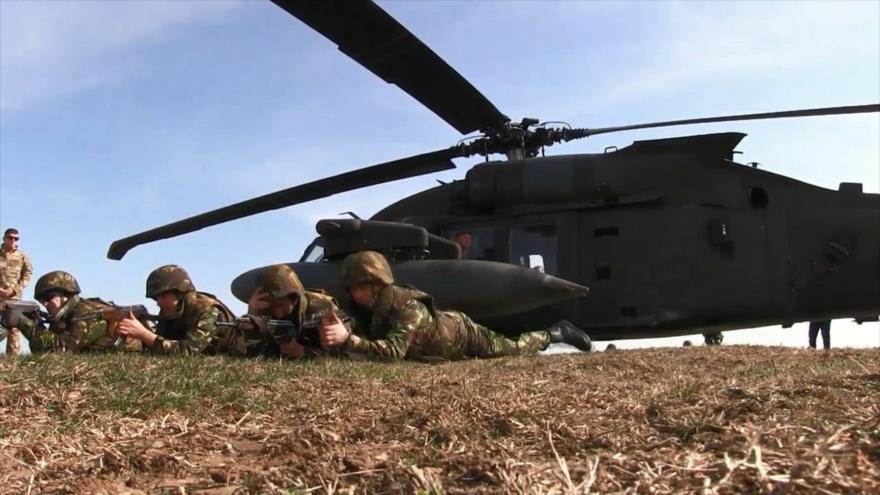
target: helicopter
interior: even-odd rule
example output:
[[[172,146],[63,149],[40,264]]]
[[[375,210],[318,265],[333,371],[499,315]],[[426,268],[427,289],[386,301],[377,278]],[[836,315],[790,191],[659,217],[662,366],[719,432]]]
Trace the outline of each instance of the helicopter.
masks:
[[[398,86],[464,135],[476,134],[451,147],[375,165],[265,195],[114,241],[107,256],[116,260],[137,245],[191,232],[219,223],[368,186],[453,168],[452,159],[483,155],[486,161],[471,168],[464,178],[414,194],[382,209],[342,243],[350,250],[376,248],[400,264],[470,263],[479,274],[481,263],[509,263],[590,288],[590,295],[552,302],[520,312],[491,313],[476,319],[509,334],[566,319],[588,330],[594,340],[658,337],[843,317],[870,320],[880,314],[880,195],[863,192],[861,184],[843,182],[835,192],[733,161],[742,133],[721,133],[639,141],[625,147],[594,154],[544,156],[551,146],[599,134],[690,124],[878,112],[879,104],[732,115],[599,128],[577,128],[526,118],[513,122],[419,39],[373,2],[308,2],[273,0],[275,4],[337,44],[341,51],[384,80]],[[340,240],[331,231],[345,231],[349,220],[328,220],[325,231],[307,250],[299,263],[314,263],[320,268],[307,284],[340,296],[336,272],[327,268],[347,252],[344,248],[327,257],[324,251]],[[396,246],[370,234],[371,228],[396,228],[400,232],[421,228],[428,240],[419,245]],[[433,294],[461,286],[448,278],[422,288]],[[232,290],[241,299],[248,278],[245,273]],[[488,161],[492,155],[504,155],[505,161]],[[459,251],[441,240],[455,240]],[[306,265],[293,264],[301,274]]]

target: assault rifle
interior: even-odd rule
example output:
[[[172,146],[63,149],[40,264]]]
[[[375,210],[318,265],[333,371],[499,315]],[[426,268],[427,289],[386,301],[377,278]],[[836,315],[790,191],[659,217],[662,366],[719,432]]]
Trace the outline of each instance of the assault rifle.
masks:
[[[118,322],[128,317],[130,312],[136,319],[143,320],[157,321],[160,317],[149,313],[145,306],[141,305],[120,306],[112,305],[110,306],[96,309],[79,316],[71,318],[71,322],[82,321],[105,320],[109,324]],[[119,347],[124,341],[123,335],[117,335],[113,345],[115,347]],[[110,325],[107,330],[112,330],[111,337],[115,335],[115,325]]]
[[[82,315],[72,318],[71,321],[87,321],[101,319],[111,322],[119,321],[128,317],[129,313],[133,314],[135,318],[156,321],[159,319],[159,315],[154,315],[149,313],[145,306],[141,305],[120,306],[112,305],[111,306],[97,309],[88,312]]]
[[[33,318],[42,319],[47,318],[47,315],[40,310],[39,302],[31,301],[25,301],[9,299],[0,299],[0,314],[1,314],[8,310],[11,311],[18,311]],[[4,340],[7,336],[9,331],[4,325],[0,324],[0,341]]]
[[[319,330],[323,321],[328,314],[327,310],[307,314],[301,326],[296,322],[287,320],[272,319],[264,316],[254,315],[247,315],[228,322],[217,322],[216,325],[220,327],[228,327],[246,331],[257,331],[271,338],[277,343],[282,345],[287,344],[294,340],[301,345],[309,347],[320,347]],[[334,311],[337,316],[343,323],[351,321],[349,317]]]
[[[25,314],[36,314],[40,312],[40,305],[35,301],[26,301],[7,299],[0,299],[0,312],[3,312],[7,310],[18,310]]]

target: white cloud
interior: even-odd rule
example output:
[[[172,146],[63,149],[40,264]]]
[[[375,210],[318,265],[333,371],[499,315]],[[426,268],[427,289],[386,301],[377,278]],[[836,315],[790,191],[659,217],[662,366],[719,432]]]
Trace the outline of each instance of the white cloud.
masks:
[[[701,92],[709,94],[717,88],[729,88],[731,80],[741,80],[744,94],[751,87],[781,88],[794,84],[808,88],[838,71],[846,71],[858,65],[877,80],[880,69],[880,30],[876,21],[880,16],[880,2],[751,2],[705,3],[655,3],[656,17],[650,33],[640,33],[643,37],[632,59],[623,61],[594,93],[571,111],[574,115],[611,109],[641,99],[653,100],[686,88],[702,87]],[[844,98],[839,104],[851,104]],[[842,97],[832,92],[829,97]],[[874,93],[880,96],[880,88]]]
[[[134,49],[143,45],[164,42],[191,24],[214,22],[241,4],[236,0],[189,2],[155,1],[146,2],[54,1],[0,2],[0,110],[15,110],[55,97],[119,82],[141,71],[137,57],[131,56]]]

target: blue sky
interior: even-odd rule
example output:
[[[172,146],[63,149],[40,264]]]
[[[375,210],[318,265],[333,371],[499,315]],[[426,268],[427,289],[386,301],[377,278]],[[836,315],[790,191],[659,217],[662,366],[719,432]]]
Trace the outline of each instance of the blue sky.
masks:
[[[182,237],[134,248],[120,263],[104,257],[111,240],[253,196],[349,170],[454,144],[461,136],[398,88],[386,84],[337,51],[334,45],[267,1],[104,1],[0,1],[0,227],[17,226],[38,275],[57,268],[75,273],[85,293],[127,304],[142,302],[145,276],[158,265],[175,262],[187,268],[200,290],[216,293],[238,312],[245,309],[229,292],[230,279],[251,267],[296,259],[314,234],[314,222],[350,209],[366,217],[392,201],[445,180],[460,178],[477,159],[457,160],[458,170],[378,186],[222,225]],[[488,2],[383,2],[382,6],[443,57],[512,118],[533,117],[595,127],[691,117],[878,102],[880,98],[880,2]],[[873,114],[646,130],[600,136],[548,150],[553,153],[597,152],[610,145],[625,146],[634,140],[735,130],[750,134],[740,146],[742,161],[758,161],[767,169],[835,190],[840,181],[863,182],[867,191],[880,190],[880,116]],[[785,330],[772,328],[729,333],[726,342],[804,345],[806,324]],[[835,345],[879,345],[878,324],[855,326],[839,320],[832,329]],[[680,344],[681,338],[652,343]]]

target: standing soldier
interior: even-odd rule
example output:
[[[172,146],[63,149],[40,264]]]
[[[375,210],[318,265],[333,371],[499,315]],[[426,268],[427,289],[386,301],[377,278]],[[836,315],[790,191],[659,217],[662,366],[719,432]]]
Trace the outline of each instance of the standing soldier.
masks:
[[[20,236],[18,230],[13,228],[8,228],[4,233],[2,244],[0,248],[0,299],[20,300],[24,289],[29,282],[33,272],[31,263],[27,255],[17,247]],[[7,345],[6,352],[7,356],[17,356],[20,352],[20,333],[17,327],[13,326],[8,328]]]
[[[238,333],[238,349],[249,356],[277,357],[282,355],[293,358],[297,358],[319,354],[318,326],[324,320],[332,313],[337,315],[340,311],[335,300],[325,293],[306,290],[292,268],[284,264],[278,264],[267,267],[258,275],[253,293],[248,302],[248,315],[237,320]],[[271,328],[270,323],[280,322],[293,324],[279,329]],[[283,329],[296,329],[300,335],[295,339],[290,333],[285,333]],[[250,324],[242,324],[238,322],[250,322]]]
[[[343,263],[343,282],[347,289],[352,303],[348,312],[354,319],[352,333],[339,320],[321,327],[321,344],[326,348],[341,346],[350,353],[381,359],[407,359],[427,361],[456,360],[467,358],[485,358],[516,355],[533,355],[544,349],[551,343],[566,343],[588,352],[591,346],[590,339],[583,331],[564,321],[547,330],[524,333],[515,341],[476,323],[462,312],[434,310],[431,296],[416,289],[394,284],[392,272],[385,257],[374,251],[364,251],[348,255]]]
[[[86,352],[116,349],[132,351],[141,351],[140,342],[132,339],[122,339],[115,333],[118,321],[108,321],[103,313],[114,307],[97,298],[81,298],[78,281],[70,274],[63,271],[52,271],[42,276],[37,280],[35,288],[35,297],[46,309],[50,318],[48,330],[35,318],[29,318],[17,311],[8,311],[3,314],[4,324],[18,327],[29,341],[32,353],[50,351]]]
[[[815,349],[817,346],[817,338],[821,330],[823,345],[824,350],[830,349],[830,332],[831,320],[819,320],[817,321],[810,321],[808,331],[809,347]]]
[[[230,338],[226,331],[218,332],[217,322],[229,322],[234,320],[234,315],[227,307],[213,295],[197,291],[188,274],[184,269],[176,265],[164,265],[150,273],[146,282],[146,297],[155,300],[160,309],[155,332],[136,319],[128,318],[120,322],[118,331],[122,335],[140,340],[144,346],[156,354],[194,354],[199,353],[216,354],[229,352]]]

